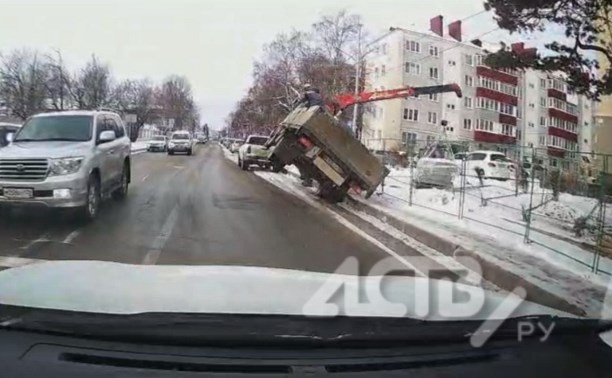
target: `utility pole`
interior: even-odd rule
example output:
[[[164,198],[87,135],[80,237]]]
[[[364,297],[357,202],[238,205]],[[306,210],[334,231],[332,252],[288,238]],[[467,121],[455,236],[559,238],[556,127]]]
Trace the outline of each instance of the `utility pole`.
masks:
[[[355,95],[359,94],[360,71],[362,59],[363,59],[361,49],[361,43],[362,27],[360,23],[358,31],[358,44],[357,61],[355,65]],[[354,134],[357,138],[361,138],[358,134],[357,120],[358,116],[359,104],[355,103],[353,108],[352,129],[353,127]]]

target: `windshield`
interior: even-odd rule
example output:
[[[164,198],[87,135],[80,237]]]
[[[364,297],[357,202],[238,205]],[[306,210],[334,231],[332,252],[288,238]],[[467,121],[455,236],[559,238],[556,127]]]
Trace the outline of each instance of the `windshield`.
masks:
[[[151,312],[176,320],[164,333],[181,323],[179,314],[207,315],[249,314],[278,315],[277,337],[309,336],[306,328],[287,329],[286,316],[313,318],[327,327],[324,339],[343,338],[351,330],[328,317],[371,318],[373,327],[382,318],[451,322],[552,315],[603,319],[612,305],[612,169],[612,52],[612,45],[606,1],[444,0],[415,1],[329,0],[196,1],[192,0],[21,1],[0,0],[0,124],[24,125],[15,133],[0,132],[0,337],[7,318],[2,306],[115,315],[126,322],[122,328],[100,327],[99,332],[138,331],[141,318],[126,316]],[[215,321],[191,331],[195,335],[216,335]],[[259,329],[255,323],[246,337],[257,339]],[[63,324],[77,326],[80,320],[68,317]]]
[[[57,115],[59,116],[51,116],[33,117],[25,123],[15,137],[15,142],[24,141],[87,141],[92,139],[92,116],[71,115],[67,116]]]
[[[268,138],[266,137],[250,137],[248,141],[249,144],[258,145],[263,145],[267,142]]]

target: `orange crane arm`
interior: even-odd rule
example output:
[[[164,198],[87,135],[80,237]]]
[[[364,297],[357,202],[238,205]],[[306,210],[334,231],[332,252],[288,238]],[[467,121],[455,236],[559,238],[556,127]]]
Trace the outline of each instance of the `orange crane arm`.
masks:
[[[340,94],[335,97],[334,103],[330,104],[330,109],[333,114],[337,115],[342,112],[348,107],[352,105],[399,98],[416,97],[423,95],[452,92],[456,93],[457,97],[462,97],[462,91],[458,84],[455,83],[451,84],[417,87],[406,87],[380,91],[368,92],[364,92],[357,94]]]

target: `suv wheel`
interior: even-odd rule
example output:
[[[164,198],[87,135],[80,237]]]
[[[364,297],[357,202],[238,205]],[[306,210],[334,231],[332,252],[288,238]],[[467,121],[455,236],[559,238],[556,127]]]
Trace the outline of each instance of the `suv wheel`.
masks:
[[[129,165],[126,163],[124,163],[123,171],[122,172],[121,183],[120,187],[114,191],[113,191],[112,195],[113,199],[118,200],[122,200],[126,198],[127,196],[129,184]]]
[[[88,180],[87,187],[87,191],[86,204],[82,207],[80,211],[82,218],[86,221],[91,221],[95,219],[98,214],[100,203],[101,198],[100,191],[100,185],[99,181],[96,176],[92,174]]]

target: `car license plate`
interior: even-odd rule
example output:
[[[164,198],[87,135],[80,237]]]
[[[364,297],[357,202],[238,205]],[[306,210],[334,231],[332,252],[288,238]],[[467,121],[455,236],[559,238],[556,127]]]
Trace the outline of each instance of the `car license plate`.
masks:
[[[3,191],[3,195],[8,198],[21,199],[26,199],[33,198],[33,190],[31,189],[17,188],[4,188]]]

